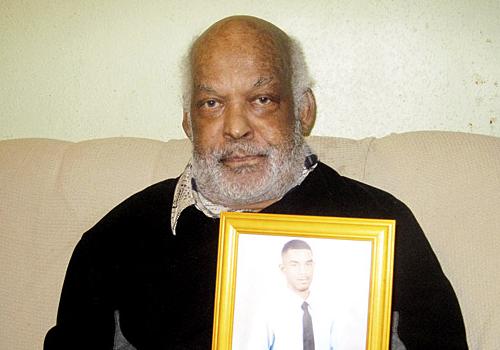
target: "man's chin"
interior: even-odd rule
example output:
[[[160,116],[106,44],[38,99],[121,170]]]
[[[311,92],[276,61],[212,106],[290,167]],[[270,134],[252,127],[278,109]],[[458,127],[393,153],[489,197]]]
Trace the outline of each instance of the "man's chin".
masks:
[[[310,283],[300,283],[296,288],[302,291],[307,291],[310,287]]]
[[[230,169],[234,171],[238,171],[238,169],[250,169],[254,168],[263,167],[267,165],[268,157],[264,155],[256,155],[252,156],[234,156],[230,157],[220,160],[221,165],[225,168]]]
[[[239,172],[233,172],[230,174],[225,175],[220,183],[220,186],[231,190],[229,191],[233,192],[234,200],[238,201],[236,200],[243,198],[248,197],[249,194],[255,194],[262,191],[262,188],[265,186],[263,177],[262,176],[262,172],[259,172],[252,169],[239,169]]]
[[[252,204],[270,199],[268,197],[270,193],[269,190],[263,190],[270,187],[266,180],[264,171],[246,168],[237,172],[233,171],[227,172],[225,171],[219,179],[214,183],[212,185],[209,191],[213,198],[209,198],[213,201],[228,207],[237,207]]]
[[[264,173],[267,163],[265,158],[258,158],[247,161],[229,161],[221,162],[222,167],[224,176],[230,178],[234,177],[235,178],[241,175],[246,175],[246,176],[254,174],[254,176]],[[240,176],[239,180],[244,182],[245,178],[241,177]]]

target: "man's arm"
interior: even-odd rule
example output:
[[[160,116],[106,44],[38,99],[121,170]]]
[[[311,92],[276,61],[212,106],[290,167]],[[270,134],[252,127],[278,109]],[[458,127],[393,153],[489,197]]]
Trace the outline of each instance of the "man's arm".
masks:
[[[450,283],[444,273],[422,230],[410,210],[405,207],[406,214],[397,219],[393,303],[393,309],[399,313],[397,331],[401,340],[408,349],[467,349],[465,327],[456,295]]]
[[[111,349],[118,348],[124,335],[130,338],[145,330],[141,327],[149,322],[156,324],[161,317],[155,316],[151,318],[133,312],[136,308],[156,310],[162,305],[163,299],[157,300],[146,292],[139,295],[132,293],[137,290],[142,291],[152,283],[153,279],[143,279],[146,271],[156,277],[160,276],[164,270],[158,257],[163,257],[167,252],[165,239],[169,237],[171,199],[177,180],[166,180],[151,186],[127,199],[109,212],[97,224],[84,234],[74,251],[67,270],[59,306],[56,326],[49,331],[46,337],[44,346],[45,350]],[[126,332],[125,305],[129,312],[129,326]],[[151,338],[147,334],[140,338],[148,342]],[[164,338],[159,337],[153,341],[160,341]],[[167,296],[160,294],[167,300]]]
[[[114,312],[110,297],[110,279],[108,267],[103,264],[102,253],[102,247],[97,247],[89,238],[89,231],[78,244],[74,251],[67,270],[59,306],[56,326],[49,331],[44,341],[44,350],[91,349],[113,349],[114,331]]]

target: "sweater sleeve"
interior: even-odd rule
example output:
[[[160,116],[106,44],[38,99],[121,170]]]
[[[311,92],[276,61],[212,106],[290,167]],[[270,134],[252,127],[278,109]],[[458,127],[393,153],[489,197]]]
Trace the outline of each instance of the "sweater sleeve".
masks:
[[[58,310],[57,323],[47,334],[44,344],[44,350],[83,349],[94,349],[101,350],[113,349],[114,333],[114,309],[111,302],[110,277],[109,271],[106,261],[103,261],[101,252],[103,247],[96,245],[89,237],[93,231],[99,230],[95,227],[85,234],[76,247],[71,258],[66,274]]]
[[[399,313],[399,320],[397,330],[400,338],[405,345],[407,349],[467,349],[464,323],[456,295],[449,281],[446,277],[433,251],[420,226],[408,208],[400,203],[402,214],[397,218],[394,280],[393,297],[393,309]]]
[[[124,297],[132,304],[128,310],[139,306],[133,302],[138,301],[128,293],[131,288],[142,290],[141,280],[135,279],[130,267],[143,267],[140,263],[151,251],[152,247],[158,247],[159,237],[165,237],[164,228],[170,228],[170,211],[176,179],[168,179],[153,185],[133,195],[114,208],[93,227],[84,234],[74,250],[68,266],[60,300],[56,325],[45,335],[44,350],[90,349],[95,350],[111,350],[115,345],[115,315],[124,310]],[[143,320],[132,317],[135,321],[134,326],[140,325]],[[120,335],[120,327],[118,323],[116,334]]]

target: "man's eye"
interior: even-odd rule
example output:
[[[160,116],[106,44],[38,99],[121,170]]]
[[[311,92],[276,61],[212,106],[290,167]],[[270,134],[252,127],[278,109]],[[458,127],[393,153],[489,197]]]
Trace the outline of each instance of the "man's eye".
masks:
[[[212,99],[210,100],[205,101],[205,103],[204,103],[207,107],[212,108],[216,107],[218,103],[217,102],[217,101]]]
[[[268,104],[272,101],[271,100],[269,97],[265,96],[260,96],[262,97],[258,97],[257,100],[259,104],[264,104],[262,105]]]

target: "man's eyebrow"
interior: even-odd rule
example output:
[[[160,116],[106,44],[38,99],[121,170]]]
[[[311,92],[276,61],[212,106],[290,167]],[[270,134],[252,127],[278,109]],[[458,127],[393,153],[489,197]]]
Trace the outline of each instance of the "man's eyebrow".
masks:
[[[197,86],[196,84],[196,89],[202,91],[213,93],[217,92],[211,86],[203,84],[198,84]]]
[[[254,85],[254,87],[259,87],[270,83],[273,79],[273,77],[261,77],[263,76],[259,77],[257,81]]]
[[[293,259],[290,259],[289,262],[292,263],[300,263],[301,261]],[[308,259],[308,260],[303,261],[305,262],[314,262],[314,260],[312,259]]]

